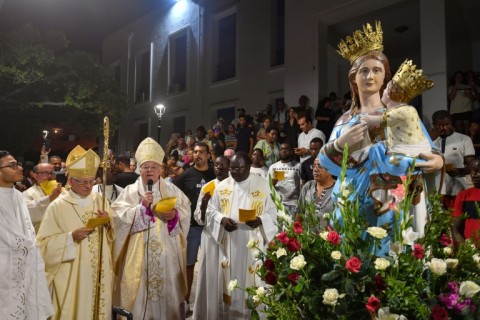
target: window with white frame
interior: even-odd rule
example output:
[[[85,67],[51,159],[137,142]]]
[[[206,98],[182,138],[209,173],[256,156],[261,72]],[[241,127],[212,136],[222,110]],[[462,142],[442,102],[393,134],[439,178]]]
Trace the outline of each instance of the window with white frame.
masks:
[[[169,60],[169,76],[168,93],[176,93],[185,91],[187,88],[188,55],[189,32],[188,28],[175,33],[171,35],[168,42],[169,48],[168,54]]]
[[[152,45],[150,45],[148,49],[140,52],[136,54],[136,64],[135,73],[136,71],[135,80],[135,102],[138,103],[146,102],[150,101],[151,87],[151,57]]]
[[[214,27],[215,33],[214,39],[216,40],[216,47],[213,77],[214,82],[236,77],[236,58],[237,26],[237,16],[235,10],[229,10],[216,18]]]

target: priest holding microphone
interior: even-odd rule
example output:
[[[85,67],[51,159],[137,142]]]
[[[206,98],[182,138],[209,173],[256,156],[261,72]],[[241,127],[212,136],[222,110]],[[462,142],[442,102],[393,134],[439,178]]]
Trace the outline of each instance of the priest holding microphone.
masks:
[[[190,202],[183,192],[171,183],[166,181],[160,177],[160,171],[165,153],[159,144],[151,138],[147,138],[138,145],[135,157],[140,169],[140,176],[135,183],[128,185],[112,205],[116,239],[114,249],[115,268],[118,279],[115,294],[115,304],[132,312],[134,319],[183,319],[185,315],[184,299],[186,291],[186,238],[190,225]]]

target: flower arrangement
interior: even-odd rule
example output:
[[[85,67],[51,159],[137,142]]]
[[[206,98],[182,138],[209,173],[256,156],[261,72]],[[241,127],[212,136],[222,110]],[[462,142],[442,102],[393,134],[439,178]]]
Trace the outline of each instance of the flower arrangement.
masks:
[[[259,319],[259,313],[265,313],[267,319],[464,319],[480,319],[480,256],[476,247],[468,241],[454,246],[449,228],[453,222],[451,214],[442,209],[437,195],[430,199],[430,218],[425,229],[425,236],[421,237],[411,227],[411,218],[408,214],[413,196],[407,193],[395,209],[397,223],[391,231],[381,227],[370,227],[358,213],[359,203],[348,200],[351,190],[344,184],[346,164],[344,162],[338,206],[343,218],[343,224],[336,220],[334,215],[325,215],[329,225],[321,229],[313,204],[305,204],[301,209],[301,214],[294,221],[286,214],[280,199],[274,194],[273,198],[278,208],[279,232],[266,248],[259,248],[257,243],[250,243],[250,249],[259,251],[258,256],[261,266],[255,270],[262,281],[262,285],[245,288],[240,288],[248,293],[247,304],[252,311],[252,319]],[[388,255],[378,256],[377,251],[380,242],[391,234]],[[411,182],[410,173],[400,187],[407,191]],[[228,290],[238,289],[237,283],[231,282]]]

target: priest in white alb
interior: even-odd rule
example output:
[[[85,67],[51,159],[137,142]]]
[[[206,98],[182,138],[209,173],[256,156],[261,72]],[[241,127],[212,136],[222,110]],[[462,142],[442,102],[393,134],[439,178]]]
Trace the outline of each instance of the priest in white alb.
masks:
[[[118,278],[115,295],[116,304],[132,312],[134,319],[166,319],[173,320],[185,318],[185,308],[184,299],[186,292],[186,238],[190,224],[190,202],[183,192],[174,185],[160,177],[161,166],[165,153],[159,144],[151,138],[147,138],[138,145],[135,157],[140,168],[140,176],[135,183],[128,185],[112,205],[114,212],[114,222],[117,237],[114,248],[115,261]],[[165,203],[165,198],[175,198],[176,200]]]
[[[23,192],[22,194],[26,201],[29,210],[30,216],[36,232],[38,231],[46,209],[48,205],[56,199],[63,190],[62,185],[55,181],[55,175],[53,166],[48,163],[39,163],[33,167],[33,176],[35,179],[34,185]]]
[[[45,261],[47,278],[55,310],[54,319],[111,319],[113,280],[113,268],[111,252],[114,236],[111,226],[111,216],[107,201],[104,209],[101,195],[91,191],[95,181],[95,175],[101,160],[93,150],[85,151],[81,146],[77,146],[69,154],[66,160],[70,190],[62,192],[59,197],[48,206],[38,233],[37,239]],[[90,228],[89,219],[101,218],[102,224],[94,228]],[[99,231],[102,227],[103,241],[100,241]],[[101,272],[98,263],[101,257]],[[94,308],[96,301],[98,308]],[[100,251],[100,242],[103,246]]]
[[[19,191],[15,189],[14,183],[22,181],[23,177],[21,164],[16,161],[7,151],[0,150],[0,284],[0,313],[2,319],[45,320],[54,313],[44,271],[45,265],[35,241],[35,232],[29,214],[26,203]]]
[[[235,290],[231,293],[227,291],[230,280],[237,280],[240,287],[245,288],[249,286],[260,284],[260,279],[256,277],[255,270],[260,263],[255,256],[255,250],[246,247],[250,243],[256,243],[259,248],[263,250],[268,243],[277,234],[278,230],[276,223],[277,219],[277,210],[271,198],[271,192],[267,181],[259,176],[250,173],[251,160],[246,153],[238,152],[232,158],[230,164],[230,176],[216,186],[212,199],[208,202],[207,215],[207,225],[210,229],[213,237],[219,245],[219,270],[222,274],[223,298],[223,304],[219,304],[219,319],[250,319],[250,311],[246,306],[246,294],[240,290]],[[240,209],[254,210],[245,217],[239,213]]]

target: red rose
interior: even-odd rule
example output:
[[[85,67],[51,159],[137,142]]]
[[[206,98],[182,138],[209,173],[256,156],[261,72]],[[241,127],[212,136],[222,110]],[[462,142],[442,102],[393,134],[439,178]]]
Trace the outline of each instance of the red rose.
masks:
[[[376,312],[380,306],[380,301],[377,297],[373,296],[371,296],[368,301],[368,302],[366,306],[367,310],[372,313]]]
[[[296,238],[292,238],[287,245],[288,250],[291,252],[295,252],[301,249],[301,245],[297,239]]]
[[[274,271],[275,270],[275,266],[274,262],[270,259],[266,259],[268,260],[265,260],[264,265],[266,269],[270,271]]]
[[[362,265],[362,263],[360,259],[356,257],[351,257],[346,263],[346,269],[353,273],[357,273],[359,272]]]
[[[447,310],[442,307],[438,305],[436,305],[432,310],[432,319],[435,320],[447,320],[448,318],[448,314]]]
[[[414,248],[412,253],[415,257],[417,259],[422,259],[424,256],[424,250],[422,246],[423,245],[418,244],[414,244]]]
[[[330,231],[327,235],[327,241],[334,245],[339,245],[341,240],[341,239],[340,235],[336,232],[334,231]]]
[[[387,288],[387,285],[384,278],[379,274],[376,274],[374,277],[374,284],[377,291],[381,292]]]
[[[286,245],[287,244],[289,243],[290,239],[288,237],[287,233],[284,231],[280,232],[282,233],[277,234],[276,238],[282,243]]]
[[[450,245],[452,242],[451,238],[447,235],[448,234],[443,233],[440,238],[439,241],[441,245],[445,247]]]
[[[271,271],[267,273],[264,280],[266,284],[273,285],[275,285],[277,283],[278,279],[275,273]]]
[[[301,234],[303,232],[302,223],[299,221],[295,221],[293,227],[293,229],[294,233]]]
[[[296,285],[298,280],[300,277],[300,275],[299,274],[294,272],[295,273],[292,273],[288,275],[288,279],[292,284],[293,285],[295,286]]]

